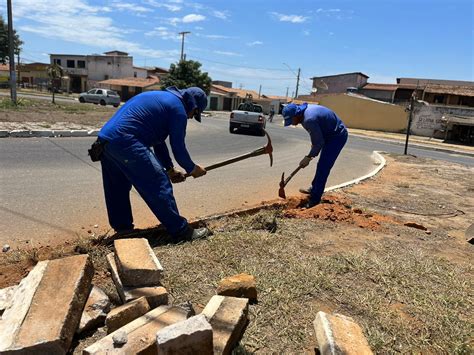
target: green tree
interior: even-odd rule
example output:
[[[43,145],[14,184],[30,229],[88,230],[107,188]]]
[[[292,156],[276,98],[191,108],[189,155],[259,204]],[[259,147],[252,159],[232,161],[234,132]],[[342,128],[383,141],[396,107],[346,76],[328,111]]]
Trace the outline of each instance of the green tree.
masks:
[[[61,77],[63,76],[64,72],[62,68],[62,67],[55,63],[49,66],[47,72],[48,70],[48,75],[51,80],[52,101],[53,105],[55,102],[55,93],[58,88],[60,84]]]
[[[8,30],[8,25],[0,14],[0,64],[6,64],[9,59],[9,51]],[[14,29],[14,51],[15,55],[19,54],[23,43],[20,39],[18,35]]]
[[[161,86],[163,89],[169,86],[175,86],[180,89],[187,88],[193,86],[199,87],[205,91],[207,95],[210,93],[212,79],[209,77],[207,72],[200,72],[201,63],[193,60],[182,60],[175,64],[171,64],[168,76],[162,81]]]

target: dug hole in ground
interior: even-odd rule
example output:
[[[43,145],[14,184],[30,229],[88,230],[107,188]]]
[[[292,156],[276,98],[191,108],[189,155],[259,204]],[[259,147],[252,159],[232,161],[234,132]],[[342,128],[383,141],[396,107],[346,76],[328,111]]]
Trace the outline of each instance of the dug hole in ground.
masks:
[[[239,352],[276,353],[296,353],[313,352],[317,345],[312,323],[318,311],[340,313],[353,318],[361,327],[374,353],[472,353],[473,288],[472,245],[466,242],[464,232],[474,220],[474,168],[408,156],[385,154],[387,165],[378,175],[357,185],[326,194],[321,204],[309,210],[300,210],[301,197],[291,197],[286,204],[242,216],[229,216],[208,222],[214,234],[206,240],[178,245],[168,245],[156,230],[144,231],[140,236],[148,239],[165,270],[164,284],[170,295],[170,303],[177,304],[190,300],[197,310],[201,310],[215,293],[218,283],[222,278],[240,273],[252,274],[257,280],[258,302],[250,306],[249,315],[250,321],[238,348]],[[112,251],[113,246],[80,239],[72,244],[28,250],[14,250],[3,255],[0,264],[0,289],[17,284],[38,261],[86,252],[92,257],[95,269],[94,284],[103,289],[115,304],[121,304],[107,267],[106,255]],[[75,339],[73,352],[78,354],[86,347],[104,336],[104,328]]]

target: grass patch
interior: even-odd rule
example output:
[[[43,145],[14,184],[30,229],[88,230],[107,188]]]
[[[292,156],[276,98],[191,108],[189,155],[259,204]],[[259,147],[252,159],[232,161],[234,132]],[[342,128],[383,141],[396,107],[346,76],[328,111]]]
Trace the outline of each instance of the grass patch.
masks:
[[[384,353],[406,352],[465,353],[469,351],[468,340],[473,307],[472,283],[466,276],[473,272],[471,267],[461,268],[390,239],[368,245],[363,253],[343,252],[331,255],[319,255],[306,245],[305,233],[321,230],[322,223],[277,219],[278,228],[273,234],[264,226],[256,229],[255,224],[274,219],[276,212],[261,212],[255,216],[223,221],[214,226],[215,234],[209,240],[176,246],[164,246],[155,249],[167,272],[164,282],[175,303],[190,300],[203,306],[215,292],[217,284],[222,278],[241,272],[253,274],[257,279],[260,303],[250,308],[251,320],[241,344],[246,351],[298,353],[314,344],[312,321],[323,304],[329,305],[332,310],[354,317],[364,329],[373,351]]]
[[[33,104],[32,103],[31,101],[23,98],[17,98],[17,100],[16,104],[12,102],[10,98],[1,98],[0,101],[0,110],[18,110],[29,107]]]

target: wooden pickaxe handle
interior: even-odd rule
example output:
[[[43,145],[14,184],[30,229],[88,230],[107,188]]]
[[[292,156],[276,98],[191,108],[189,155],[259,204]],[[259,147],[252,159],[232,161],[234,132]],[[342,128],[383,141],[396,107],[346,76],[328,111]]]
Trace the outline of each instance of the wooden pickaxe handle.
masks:
[[[301,168],[299,165],[285,180],[283,171],[281,179],[279,186],[279,197],[284,198],[286,198],[285,190],[284,189],[285,187],[288,183]]]
[[[262,147],[251,152],[247,153],[225,160],[208,166],[204,168],[207,172],[208,171],[219,168],[239,161],[247,159],[251,157],[256,157],[265,154],[269,154],[270,160],[270,167],[273,163],[273,154],[272,156],[273,148],[271,143],[271,139],[267,132],[265,131],[268,141],[266,146]],[[186,178],[192,175],[188,174],[184,176],[187,177]]]

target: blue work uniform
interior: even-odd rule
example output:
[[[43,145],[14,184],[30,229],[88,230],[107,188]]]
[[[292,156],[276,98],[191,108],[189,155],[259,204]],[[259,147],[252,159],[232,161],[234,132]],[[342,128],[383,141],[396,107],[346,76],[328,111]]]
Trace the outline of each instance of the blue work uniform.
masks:
[[[165,91],[153,91],[140,94],[134,97],[121,107],[99,132],[99,140],[105,143],[103,155],[101,159],[103,182],[106,203],[110,225],[117,231],[123,231],[133,229],[133,219],[130,201],[130,190],[133,185],[152,211],[171,235],[178,235],[186,230],[188,226],[187,220],[179,214],[170,179],[167,174],[167,170],[173,166],[165,141],[168,137],[173,154],[179,165],[189,173],[194,169],[195,165],[186,149],[185,138],[188,114],[193,108],[194,101],[185,96],[182,91],[175,88],[169,88]]]
[[[330,172],[337,158],[347,141],[348,135],[347,129],[341,119],[331,110],[323,106],[311,104],[309,104],[304,112],[304,118],[302,124],[309,134],[311,139],[312,146],[308,156],[315,157],[320,153],[315,176],[312,182],[310,201],[316,204],[320,202]]]

